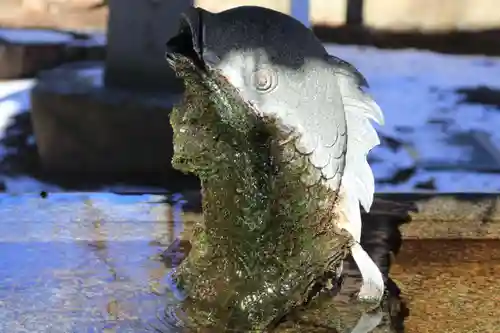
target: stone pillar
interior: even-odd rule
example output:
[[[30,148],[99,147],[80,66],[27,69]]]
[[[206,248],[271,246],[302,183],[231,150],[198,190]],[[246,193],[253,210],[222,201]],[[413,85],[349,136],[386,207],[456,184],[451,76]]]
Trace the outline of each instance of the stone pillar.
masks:
[[[106,86],[130,89],[137,91],[168,91],[177,92],[182,88],[181,81],[177,79],[165,60],[166,42],[177,30],[179,22],[180,14],[193,4],[193,0],[109,0],[109,7],[107,56],[106,60],[105,79]]]
[[[363,24],[363,9],[364,1],[362,0],[347,0],[346,22],[347,25],[354,26],[362,26]]]

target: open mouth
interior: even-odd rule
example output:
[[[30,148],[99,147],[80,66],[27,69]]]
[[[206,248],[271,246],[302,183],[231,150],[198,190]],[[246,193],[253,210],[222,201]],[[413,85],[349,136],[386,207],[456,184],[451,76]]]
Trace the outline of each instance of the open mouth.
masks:
[[[221,55],[217,53],[219,45],[215,45],[211,43],[210,34],[205,32],[211,28],[217,30],[219,28],[210,13],[200,8],[189,8],[181,17],[177,34],[170,39],[166,44],[167,48],[166,59],[169,64],[179,76],[191,82],[195,80],[194,84],[207,91],[207,95],[210,94],[214,100],[218,101],[221,112],[227,115],[227,118],[231,118],[230,110],[238,109],[243,113],[243,108],[250,109],[255,114],[260,116],[261,112],[255,108],[253,104],[243,98],[240,93],[230,82],[223,72],[217,69],[221,61]]]
[[[170,65],[175,67],[176,63],[183,58],[189,59],[198,70],[206,71],[206,65],[203,59],[203,30],[202,13],[198,11],[182,15],[179,28],[178,33],[167,42],[167,51],[166,58]]]

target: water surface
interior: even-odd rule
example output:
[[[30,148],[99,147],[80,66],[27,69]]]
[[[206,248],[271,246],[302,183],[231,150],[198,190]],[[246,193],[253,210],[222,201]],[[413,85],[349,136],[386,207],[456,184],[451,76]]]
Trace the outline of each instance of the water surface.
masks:
[[[43,200],[35,196],[0,196],[0,332],[151,332],[151,326],[162,327],[159,318],[163,318],[166,302],[173,299],[166,289],[166,279],[170,270],[157,258],[176,238],[187,239],[192,221],[200,218],[199,214],[180,211],[182,203],[165,204],[162,196],[124,196],[105,194],[59,194]],[[500,270],[500,240],[405,240],[391,271],[391,276],[407,302],[409,314],[402,331],[403,316],[393,319],[399,324],[389,330],[387,326],[376,328],[373,332],[495,332],[500,325],[500,300],[498,295]],[[339,301],[337,309],[346,326],[353,328],[360,317],[349,304],[347,293],[336,295]],[[347,269],[343,289],[353,291],[360,275],[352,267]],[[317,327],[314,332],[331,332]]]

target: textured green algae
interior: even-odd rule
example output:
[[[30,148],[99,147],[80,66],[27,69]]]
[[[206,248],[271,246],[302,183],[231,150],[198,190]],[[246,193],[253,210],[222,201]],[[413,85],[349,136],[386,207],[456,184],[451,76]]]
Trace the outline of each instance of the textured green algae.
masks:
[[[282,143],[289,137],[277,128],[272,120],[261,120],[239,98],[233,88],[219,76],[207,76],[190,70],[191,64],[187,60],[177,68],[185,81],[186,90],[184,102],[172,111],[171,122],[174,132],[174,149],[173,166],[181,171],[195,173],[202,182],[204,222],[196,226],[191,240],[193,247],[189,256],[178,268],[173,279],[185,292],[187,296],[175,313],[185,326],[193,329],[208,328],[216,332],[235,331],[271,331],[283,316],[307,302],[313,293],[313,286],[333,271],[348,252],[352,239],[339,231],[332,222],[336,193],[318,183],[314,184],[304,182],[304,176],[318,171],[309,168],[306,157],[296,152],[293,141]],[[313,299],[315,308],[331,311],[332,296]],[[327,324],[338,328],[339,317],[333,316]]]

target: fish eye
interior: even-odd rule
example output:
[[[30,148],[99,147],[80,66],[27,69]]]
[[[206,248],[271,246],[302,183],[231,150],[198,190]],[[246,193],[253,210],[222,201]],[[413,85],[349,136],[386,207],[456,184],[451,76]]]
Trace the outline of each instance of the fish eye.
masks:
[[[277,76],[275,72],[270,68],[261,68],[252,73],[252,83],[255,88],[258,92],[265,93],[269,92],[275,89],[277,85]]]

